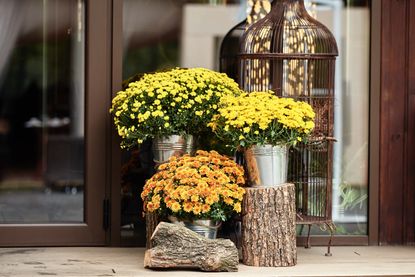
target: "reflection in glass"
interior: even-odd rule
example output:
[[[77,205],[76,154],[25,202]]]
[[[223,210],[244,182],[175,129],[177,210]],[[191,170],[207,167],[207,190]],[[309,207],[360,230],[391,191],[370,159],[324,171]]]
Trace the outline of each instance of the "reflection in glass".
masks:
[[[369,101],[370,0],[305,0],[306,6],[311,9],[310,13],[327,26],[335,36],[339,47],[339,56],[336,68],[336,139],[337,137],[333,186],[333,218],[337,226],[337,235],[367,235],[368,146]],[[204,1],[124,0],[124,55],[123,78],[127,79],[137,74],[178,66],[187,67],[202,67],[219,69],[218,51],[221,40],[229,30],[246,17],[246,0],[234,1],[229,5],[208,5],[210,1]],[[145,155],[151,155],[142,149],[134,153],[124,153],[122,189],[122,240],[128,244],[143,244],[145,227],[141,212],[142,203],[137,200],[146,176],[150,175],[151,165]]]
[[[133,0],[123,0],[123,43],[124,47],[123,72],[124,86],[130,78],[143,73],[166,69],[178,66],[179,48],[179,37],[182,3],[181,1],[148,0],[139,1]],[[142,215],[142,204],[140,196],[145,180],[149,178],[154,171],[154,165],[150,148],[150,142],[146,142],[141,148],[134,151],[123,151],[121,177],[121,237],[124,244],[145,246],[145,221]]]
[[[179,66],[184,67],[205,67],[218,70],[218,53],[220,42],[220,38],[224,36],[229,29],[242,19],[245,9],[236,3],[240,1],[219,1],[199,0],[187,1],[175,0],[171,1],[159,0],[124,0],[123,31],[124,52],[123,77],[126,80],[138,74],[171,68]],[[124,244],[133,245],[145,245],[145,221],[142,215],[142,205],[140,194],[145,181],[153,172],[153,165],[149,141],[139,149],[129,152],[123,152],[123,160],[121,188],[121,239]],[[223,5],[224,2],[232,5]]]
[[[67,223],[84,221],[84,199],[83,195],[84,179],[84,6],[83,0],[19,0],[19,1],[0,1],[0,79],[0,224],[9,223]]]
[[[335,37],[339,48],[339,54],[336,65],[335,110],[335,137],[337,141],[334,145],[333,190],[333,220],[337,226],[336,235],[367,235],[368,175],[369,101],[369,73],[370,41],[370,0],[347,1],[339,0],[306,0],[313,15],[330,29]],[[321,233],[320,228],[315,228],[314,233]]]

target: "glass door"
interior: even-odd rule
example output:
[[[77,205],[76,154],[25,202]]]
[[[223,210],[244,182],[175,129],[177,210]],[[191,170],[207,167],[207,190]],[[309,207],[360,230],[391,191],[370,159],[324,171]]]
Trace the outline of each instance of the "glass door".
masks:
[[[105,243],[103,202],[105,198],[106,179],[105,174],[107,109],[111,91],[108,85],[101,81],[109,76],[105,63],[107,30],[99,27],[108,20],[106,8],[100,8],[102,0],[24,0],[20,1],[1,1],[0,6],[0,110],[0,246],[38,245],[97,245]]]

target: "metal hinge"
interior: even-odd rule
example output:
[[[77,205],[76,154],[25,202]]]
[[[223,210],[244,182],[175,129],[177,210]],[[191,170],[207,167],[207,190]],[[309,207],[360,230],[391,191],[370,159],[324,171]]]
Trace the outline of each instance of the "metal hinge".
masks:
[[[104,230],[108,230],[110,226],[110,211],[111,213],[110,204],[110,200],[108,199],[104,199],[103,202],[103,228]]]

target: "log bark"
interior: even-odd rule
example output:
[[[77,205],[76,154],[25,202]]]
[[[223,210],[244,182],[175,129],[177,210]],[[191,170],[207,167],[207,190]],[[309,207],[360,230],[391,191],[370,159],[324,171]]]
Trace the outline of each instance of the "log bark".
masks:
[[[231,240],[223,239],[210,239],[203,237],[187,228],[179,225],[164,222],[160,222],[153,234],[151,241],[153,248],[146,250],[144,261],[145,268],[198,268],[203,271],[225,271],[232,272],[237,271],[237,266],[239,262],[237,249]]]
[[[284,184],[284,185],[269,187],[254,187],[246,188],[246,194],[243,201],[242,210],[242,260],[244,264],[252,266],[277,267],[293,266],[297,263],[296,245],[295,204],[295,188],[293,184]]]
[[[148,212],[147,211],[145,215],[146,221],[146,248],[148,249],[152,247],[151,242],[151,238],[153,234],[153,233],[160,221],[156,213],[152,212],[153,213]]]

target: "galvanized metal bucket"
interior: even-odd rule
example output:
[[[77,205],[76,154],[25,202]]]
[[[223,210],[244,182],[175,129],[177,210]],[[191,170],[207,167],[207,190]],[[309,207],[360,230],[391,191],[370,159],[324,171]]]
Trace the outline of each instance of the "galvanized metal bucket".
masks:
[[[221,225],[219,222],[213,220],[207,219],[200,219],[191,221],[187,220],[180,220],[173,216],[169,216],[169,219],[172,223],[184,226],[189,229],[204,237],[211,239],[216,239],[218,230]]]
[[[215,221],[211,220],[194,220],[192,221],[184,221],[184,225],[189,229],[195,232],[204,237],[211,239],[216,239],[217,233],[217,231],[220,225]]]
[[[262,146],[254,146],[246,150],[244,154],[249,185],[252,186],[275,186],[283,184],[287,182],[288,158],[288,146],[280,146],[264,145]]]
[[[154,158],[155,163],[159,164],[168,161],[170,157],[175,156],[180,156],[187,153],[191,153],[194,149],[194,145],[193,136],[188,135],[188,136],[171,135],[171,136],[153,139],[153,145],[152,147]]]

